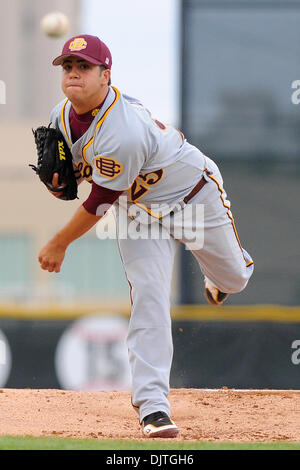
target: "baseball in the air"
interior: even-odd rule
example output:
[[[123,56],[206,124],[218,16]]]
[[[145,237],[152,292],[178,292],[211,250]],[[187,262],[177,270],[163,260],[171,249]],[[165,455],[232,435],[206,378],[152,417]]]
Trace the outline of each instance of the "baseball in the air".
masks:
[[[54,12],[50,12],[43,17],[41,21],[41,28],[47,36],[55,38],[63,36],[68,31],[69,27],[69,21],[67,16],[61,12],[57,11],[52,11]]]

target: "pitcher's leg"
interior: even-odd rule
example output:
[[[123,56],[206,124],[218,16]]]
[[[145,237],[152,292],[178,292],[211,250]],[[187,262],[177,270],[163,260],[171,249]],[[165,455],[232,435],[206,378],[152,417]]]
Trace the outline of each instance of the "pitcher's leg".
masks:
[[[196,258],[207,281],[212,285],[224,293],[236,293],[242,291],[246,286],[252,274],[254,265],[250,256],[240,245],[233,227],[231,223],[227,224],[205,230],[204,239],[204,244],[202,250],[193,251],[193,254]]]
[[[190,203],[203,205],[204,211],[204,220],[196,221],[193,225],[199,229],[203,235],[202,240],[202,245],[195,249],[191,248],[193,254],[196,258],[204,275],[205,280],[205,284],[210,286],[213,294],[217,300],[217,305],[226,299],[220,297],[220,302],[218,302],[218,295],[224,293],[228,294],[240,292],[245,288],[252,274],[254,266],[252,258],[243,248],[239,239],[230,207],[230,202],[223,187],[223,180],[217,165],[207,158],[208,168],[209,170],[206,175],[207,183],[194,199]],[[188,247],[190,245],[183,240]]]
[[[223,180],[217,165],[212,166],[213,171],[208,176],[208,184],[206,189],[210,195],[211,201],[204,206],[204,242],[202,250],[192,252],[198,261],[205,276],[205,280],[210,286],[215,287],[220,291],[227,294],[240,292],[245,288],[253,272],[254,264],[252,258],[243,248],[240,241],[231,210],[231,205],[223,186]],[[200,198],[199,202],[201,202],[201,193]]]
[[[170,415],[170,406],[168,401],[170,372],[173,355],[173,346],[171,329],[170,306],[170,289],[174,256],[176,244],[173,239],[165,240],[141,240],[119,239],[120,253],[128,281],[130,283],[132,304],[127,341],[132,378],[132,405],[139,410],[140,422],[146,416],[157,411],[162,411]]]

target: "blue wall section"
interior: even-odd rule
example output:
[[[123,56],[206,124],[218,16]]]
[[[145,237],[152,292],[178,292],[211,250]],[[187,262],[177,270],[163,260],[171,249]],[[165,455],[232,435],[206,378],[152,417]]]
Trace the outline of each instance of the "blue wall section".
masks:
[[[77,240],[69,247],[61,272],[55,277],[55,282],[62,283],[75,291],[76,295],[95,297],[113,297],[115,300],[120,299],[129,299],[129,287],[123,269],[116,240],[111,239],[101,240],[95,237],[88,236]]]
[[[0,289],[7,287],[9,287],[14,284],[20,284],[30,282],[33,277],[33,260],[32,256],[33,252],[33,240],[29,235],[23,234],[0,234],[0,251],[1,255],[0,268]]]

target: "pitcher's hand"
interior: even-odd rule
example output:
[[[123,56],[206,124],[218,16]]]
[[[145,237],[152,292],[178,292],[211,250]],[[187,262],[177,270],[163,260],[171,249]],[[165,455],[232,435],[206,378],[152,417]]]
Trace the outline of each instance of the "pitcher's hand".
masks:
[[[58,188],[60,186],[58,181],[59,179],[59,175],[58,173],[54,173],[53,175],[52,184],[55,188]],[[48,187],[48,190],[51,194],[57,198],[59,198],[62,194],[62,192],[57,192],[51,191]]]
[[[51,241],[46,244],[41,250],[39,254],[38,259],[40,263],[41,268],[50,272],[54,272],[59,273],[63,261],[65,256],[66,249],[64,246],[60,245],[55,242],[51,240]]]

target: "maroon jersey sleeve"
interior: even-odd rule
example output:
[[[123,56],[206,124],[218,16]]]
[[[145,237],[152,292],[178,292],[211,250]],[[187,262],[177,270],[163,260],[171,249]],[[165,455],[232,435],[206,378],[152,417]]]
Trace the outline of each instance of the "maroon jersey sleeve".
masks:
[[[89,196],[87,200],[82,204],[85,209],[90,213],[95,215],[99,215],[103,216],[107,211],[110,207],[118,198],[124,191],[117,191],[102,187],[98,185],[94,182],[92,182],[92,188]],[[100,208],[99,206],[104,206]]]

